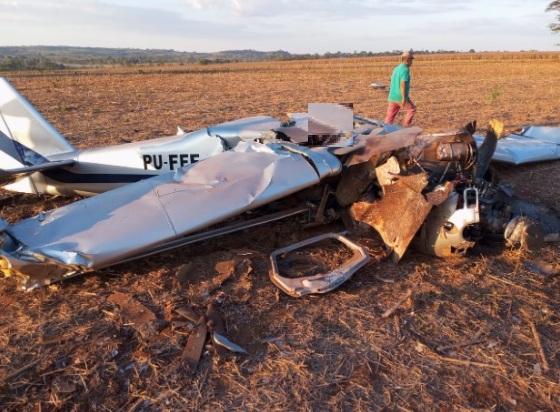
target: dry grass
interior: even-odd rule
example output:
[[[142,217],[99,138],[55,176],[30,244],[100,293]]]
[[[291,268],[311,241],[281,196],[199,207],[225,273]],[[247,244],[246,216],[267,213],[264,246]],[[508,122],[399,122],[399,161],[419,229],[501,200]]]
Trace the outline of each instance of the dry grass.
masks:
[[[558,263],[559,246],[546,247],[533,256],[503,249],[500,244],[481,244],[468,257],[444,261],[410,252],[398,266],[388,262],[373,262],[337,291],[324,296],[295,299],[280,294],[269,281],[267,255],[274,248],[311,235],[293,221],[237,236],[231,236],[111,269],[28,294],[17,292],[9,279],[0,284],[0,404],[4,410],[326,410],[558,410],[560,403],[560,279],[552,273],[542,275],[535,262]],[[387,81],[393,63],[388,58],[202,66],[149,67],[90,71],[77,73],[13,74],[8,78],[77,146],[84,147],[173,134],[176,123],[188,129],[243,116],[304,110],[308,101],[354,101],[358,112],[372,117],[383,118],[386,94],[368,89],[371,81]],[[527,123],[558,122],[558,54],[528,54],[419,58],[415,61],[413,95],[419,108],[417,123],[429,130],[453,129],[473,118],[483,123],[493,117],[504,119],[509,130]],[[195,375],[177,367],[190,327],[177,321],[172,308],[187,304],[202,314],[207,300],[223,294],[223,312],[231,339],[248,349],[250,356],[222,354],[209,346]],[[521,192],[560,209],[559,162],[501,170]],[[130,293],[158,316],[159,333],[145,339],[121,319],[119,309],[106,300],[114,290]],[[0,215],[12,221],[69,201],[2,193]],[[196,292],[216,276],[215,263],[235,258],[251,269],[234,274],[208,297]],[[190,262],[192,276],[182,289],[174,274],[183,263]],[[390,318],[381,315],[403,297],[410,287],[415,291]],[[364,241],[376,256],[381,253],[378,240]]]

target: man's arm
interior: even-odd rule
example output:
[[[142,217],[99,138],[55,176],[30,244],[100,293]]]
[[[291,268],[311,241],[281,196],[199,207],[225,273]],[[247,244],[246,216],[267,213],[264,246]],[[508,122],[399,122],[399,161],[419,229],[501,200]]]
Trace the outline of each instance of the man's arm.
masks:
[[[403,79],[400,84],[400,88],[402,99],[401,103],[401,107],[405,107],[404,106],[408,100],[408,96],[406,96],[406,83]]]

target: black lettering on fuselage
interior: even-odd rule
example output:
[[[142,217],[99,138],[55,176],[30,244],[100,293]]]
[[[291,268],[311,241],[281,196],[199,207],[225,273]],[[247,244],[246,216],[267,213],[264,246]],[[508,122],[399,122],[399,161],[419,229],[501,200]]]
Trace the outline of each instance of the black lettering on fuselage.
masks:
[[[169,157],[169,162],[170,170],[174,170],[174,168],[177,163],[177,159],[178,155],[176,154],[170,154]]]
[[[159,170],[162,168],[163,162],[162,155],[160,154],[158,155],[154,155],[153,158],[153,164],[155,168],[155,169]]]
[[[161,170],[165,165],[169,166],[169,170],[174,170],[178,168],[186,165],[195,163],[199,161],[200,155],[198,154],[186,154],[146,154],[142,155],[144,170],[148,170],[148,167],[151,166],[157,170]]]
[[[151,155],[143,155],[144,170],[147,170],[148,166],[148,165],[152,163],[152,159]]]
[[[188,161],[189,155],[187,154],[180,154],[179,157],[180,160],[179,161],[180,167],[182,167],[186,165],[187,164],[189,164],[189,159]]]

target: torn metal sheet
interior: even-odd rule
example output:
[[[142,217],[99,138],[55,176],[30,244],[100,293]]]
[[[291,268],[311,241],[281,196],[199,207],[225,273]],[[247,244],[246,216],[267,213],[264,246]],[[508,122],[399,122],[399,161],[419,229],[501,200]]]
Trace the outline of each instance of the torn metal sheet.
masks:
[[[245,118],[223,123],[213,126],[208,127],[208,135],[218,137],[224,140],[227,144],[229,148],[233,148],[240,141],[254,141],[263,137],[263,135],[267,132],[273,131],[281,126],[281,122],[277,119],[270,116],[255,116],[253,117]]]
[[[340,234],[330,233],[317,236],[274,251],[270,255],[271,267],[270,278],[274,284],[287,294],[294,297],[301,297],[309,294],[322,293],[326,293],[335,289],[351,277],[357,271],[365,265],[369,261],[369,257],[363,248],[348,239]],[[343,264],[337,268],[327,273],[322,273],[304,277],[289,278],[281,275],[277,261],[278,257],[289,252],[317,243],[326,239],[333,239],[342,243],[353,252],[353,256]]]
[[[308,125],[309,141],[310,144],[318,144],[319,141],[322,144],[337,144],[346,139],[351,139],[351,133],[353,129],[353,112],[352,107],[344,104],[322,103],[309,103],[308,107],[309,121]]]
[[[9,236],[6,244],[13,242],[12,248],[6,247],[0,252],[2,256],[1,265],[4,271],[23,276],[29,288],[81,272],[108,266],[155,248],[165,243],[284,197],[318,183],[322,178],[338,174],[341,168],[340,162],[326,150],[313,150],[302,148],[297,154],[293,147],[242,142],[234,149],[177,171],[141,181],[45,213],[10,226],[6,231]]]
[[[375,229],[381,236],[386,245],[393,251],[393,257],[396,262],[401,259],[418,230],[424,222],[432,208],[432,204],[426,200],[422,192],[429,182],[425,173],[406,176],[399,175],[395,183],[383,187],[384,194],[382,199],[370,201],[365,200],[356,202],[350,207],[351,217],[356,221],[365,223]]]
[[[399,179],[399,175],[401,171],[399,163],[397,159],[393,156],[381,165],[376,168],[375,172],[377,179],[378,184],[383,188],[384,188],[393,184]]]
[[[418,138],[423,130],[417,127],[412,127],[395,131],[390,134],[390,138],[386,136],[386,133],[383,128],[374,129],[368,136],[359,136],[356,143],[356,147],[362,147],[355,151],[345,163],[347,167],[357,164],[369,161],[373,156],[377,156],[410,146],[418,144]]]
[[[492,157],[493,160],[517,165],[534,162],[560,159],[560,127],[538,126],[530,126],[517,133],[512,134],[502,139],[498,140],[495,152]],[[479,146],[483,143],[484,137],[476,135],[475,138]]]

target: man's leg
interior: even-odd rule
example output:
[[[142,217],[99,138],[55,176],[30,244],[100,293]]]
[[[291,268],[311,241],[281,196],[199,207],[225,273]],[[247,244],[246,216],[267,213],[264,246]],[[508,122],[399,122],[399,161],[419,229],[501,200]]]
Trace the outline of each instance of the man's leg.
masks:
[[[409,127],[411,124],[413,120],[414,116],[416,112],[416,107],[412,101],[410,101],[406,104],[405,104],[404,108],[406,111],[406,116],[404,121],[403,124],[404,127]]]
[[[389,102],[386,117],[384,123],[387,124],[393,124],[394,120],[400,109],[400,105],[397,105],[399,104],[393,102]]]

